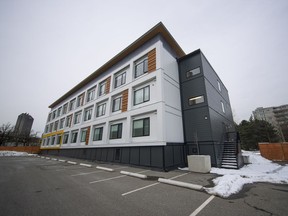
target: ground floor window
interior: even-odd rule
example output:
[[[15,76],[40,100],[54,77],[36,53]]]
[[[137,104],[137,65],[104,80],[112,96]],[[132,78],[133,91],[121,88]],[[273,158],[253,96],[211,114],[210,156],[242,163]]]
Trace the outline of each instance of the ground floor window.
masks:
[[[150,135],[150,118],[145,118],[143,119],[134,120],[133,123],[133,131],[132,135],[133,137],[148,136]]]
[[[81,142],[86,142],[87,130],[88,129],[82,129],[81,132]]]
[[[110,139],[121,139],[122,137],[122,123],[117,124],[111,125],[110,132]]]
[[[56,139],[56,144],[59,145],[60,144],[62,135],[58,135]]]
[[[65,133],[64,136],[63,140],[63,144],[67,144],[68,143],[69,133]]]
[[[94,128],[93,139],[93,141],[97,141],[102,140],[103,132],[103,127],[97,127],[99,128]]]
[[[76,143],[77,141],[78,131],[72,131],[71,138],[71,143]]]

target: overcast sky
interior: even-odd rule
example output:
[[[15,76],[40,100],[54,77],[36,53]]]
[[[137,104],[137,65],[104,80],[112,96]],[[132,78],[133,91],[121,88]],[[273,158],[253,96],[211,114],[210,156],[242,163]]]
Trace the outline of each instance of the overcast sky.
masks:
[[[49,110],[49,105],[97,69],[159,22],[163,23],[185,52],[189,53],[200,48],[220,77],[229,91],[230,99],[236,123],[249,118],[255,108],[287,104],[288,58],[288,0],[222,0],[212,1],[208,0],[170,1],[144,0],[146,1],[74,0],[0,0],[0,92],[1,96],[0,111],[0,124],[9,122],[15,126],[18,115],[24,112],[31,114],[34,118],[33,131],[43,133]]]

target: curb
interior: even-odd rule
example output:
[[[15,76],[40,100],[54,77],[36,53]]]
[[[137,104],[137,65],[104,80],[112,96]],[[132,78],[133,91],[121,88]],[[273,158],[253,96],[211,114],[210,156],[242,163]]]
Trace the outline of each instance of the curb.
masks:
[[[100,169],[106,171],[112,172],[115,170],[113,169],[99,166],[96,166],[97,169]]]
[[[57,159],[55,158],[53,158],[50,160],[57,161]]]
[[[59,162],[66,162],[66,160],[58,159]]]
[[[69,161],[66,162],[69,164],[77,165],[77,162]]]
[[[186,188],[200,191],[204,191],[204,187],[203,186],[190,183],[189,183],[178,181],[173,180],[169,179],[159,178],[158,180],[159,182],[172,185]]]
[[[45,157],[45,159],[50,160],[52,158],[48,157]]]
[[[83,163],[81,163],[79,164],[79,165],[87,167],[90,167],[91,169],[92,165]]]
[[[147,179],[147,175],[146,175],[135,173],[124,171],[120,171],[120,173],[126,175],[139,178],[146,179]]]

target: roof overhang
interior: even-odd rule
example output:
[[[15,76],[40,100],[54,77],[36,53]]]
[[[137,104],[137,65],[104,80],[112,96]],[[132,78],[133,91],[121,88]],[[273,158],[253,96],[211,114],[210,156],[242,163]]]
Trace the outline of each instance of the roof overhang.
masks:
[[[65,94],[50,105],[49,108],[53,108],[54,107],[70,96],[78,90],[87,84],[106,71],[121,60],[140,47],[148,41],[160,34],[175,52],[178,58],[185,56],[185,53],[170,33],[163,24],[164,23],[160,22],[159,23],[135,41],[122,51],[115,56],[102,66],[82,81]]]

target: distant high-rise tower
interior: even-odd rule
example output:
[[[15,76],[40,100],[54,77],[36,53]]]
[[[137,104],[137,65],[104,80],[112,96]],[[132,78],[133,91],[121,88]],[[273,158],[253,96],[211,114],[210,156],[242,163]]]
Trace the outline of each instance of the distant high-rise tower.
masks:
[[[30,134],[32,126],[34,120],[32,116],[31,116],[27,113],[23,113],[19,115],[16,123],[14,131],[16,134],[25,136]]]

